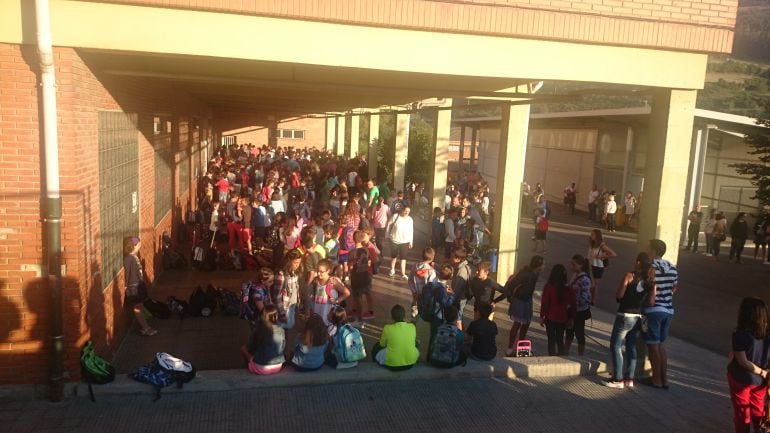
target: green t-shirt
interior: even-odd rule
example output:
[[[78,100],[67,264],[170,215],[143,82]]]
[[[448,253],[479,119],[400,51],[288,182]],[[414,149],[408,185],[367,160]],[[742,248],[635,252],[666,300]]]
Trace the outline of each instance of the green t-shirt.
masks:
[[[384,325],[380,341],[380,345],[386,348],[386,354],[385,365],[389,367],[399,367],[412,365],[416,363],[419,357],[419,352],[416,346],[416,326],[412,323],[400,322]]]
[[[368,200],[370,200],[371,206],[366,206],[372,208],[378,203],[379,191],[378,187],[377,186],[373,186],[368,192]]]
[[[385,198],[385,202],[387,205],[390,195],[390,190],[386,183],[383,183],[378,186],[378,189],[379,195]]]

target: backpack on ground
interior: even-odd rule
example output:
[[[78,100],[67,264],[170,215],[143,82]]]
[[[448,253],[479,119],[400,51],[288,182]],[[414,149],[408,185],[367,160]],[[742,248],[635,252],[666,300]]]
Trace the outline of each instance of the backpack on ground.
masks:
[[[205,251],[203,247],[199,246],[195,246],[193,249],[193,259],[192,264],[193,268],[198,269],[203,269],[204,267]]]
[[[176,383],[180,389],[184,384],[192,380],[196,374],[196,370],[192,364],[184,361],[169,354],[164,352],[158,352],[153,361],[141,367],[134,373],[128,376],[134,380],[152,385],[156,391],[154,401],[160,400],[160,396],[161,389]]]
[[[537,230],[544,233],[548,232],[549,228],[549,222],[547,218],[541,216],[537,224]]]
[[[366,358],[366,353],[363,340],[360,331],[349,324],[345,324],[340,327],[337,332],[335,338],[335,344],[334,351],[338,362],[347,363],[360,361]]]
[[[198,317],[202,316],[203,309],[206,307],[207,297],[206,299],[206,294],[201,286],[197,286],[197,287],[190,297],[188,305],[190,310],[188,312],[191,316]]]
[[[92,342],[88,341],[82,350],[80,361],[82,378],[88,385],[89,395],[92,402],[95,401],[92,384],[106,384],[114,381],[115,375],[115,368],[108,362],[95,353]]]
[[[217,297],[217,290],[213,285],[209,284],[205,291],[205,297],[204,306],[201,311],[201,315],[204,317],[209,317],[213,315],[215,311],[218,304]]]
[[[210,248],[205,252],[204,259],[202,265],[202,270],[207,271],[214,271],[217,267],[218,254],[215,248]]]
[[[173,296],[168,296],[167,304],[170,310],[180,316],[180,318],[184,318],[189,312],[189,305],[186,301],[180,300]]]
[[[418,313],[421,319],[427,322],[431,322],[437,319],[443,318],[443,308],[451,304],[451,298],[448,293],[444,284],[437,282],[430,282],[423,287],[420,296],[418,304]]]
[[[446,323],[439,326],[432,343],[430,354],[430,363],[435,366],[447,368],[457,365],[460,359],[461,349],[458,340],[459,331],[457,327],[451,324]]]
[[[153,317],[163,319],[168,319],[171,315],[171,310],[167,304],[162,302],[147,298],[143,304],[146,309],[151,313]]]
[[[229,316],[236,316],[240,314],[240,308],[241,310],[240,302],[241,302],[236,294],[228,290],[221,288],[216,288],[217,298],[220,308],[223,314]]]
[[[262,291],[261,295],[264,305],[270,304],[271,300],[269,288],[266,288],[260,284],[249,281],[242,285],[239,307],[239,313],[241,318],[252,322],[258,320],[261,313],[258,309],[253,299],[258,292]]]

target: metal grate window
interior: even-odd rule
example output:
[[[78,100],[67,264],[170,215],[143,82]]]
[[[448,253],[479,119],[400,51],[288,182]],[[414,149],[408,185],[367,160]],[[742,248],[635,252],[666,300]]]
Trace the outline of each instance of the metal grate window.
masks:
[[[178,193],[182,194],[189,188],[190,182],[190,148],[192,143],[191,140],[191,130],[187,121],[183,121],[179,123],[179,128],[178,147],[179,151],[176,156],[178,177]]]
[[[154,187],[155,193],[154,220],[156,227],[166,214],[171,211],[173,186],[173,176],[174,154],[172,145],[173,133],[173,128],[166,128],[158,135],[154,136],[153,145],[155,152],[155,182]],[[171,120],[166,120],[167,124]]]
[[[139,235],[138,156],[138,140],[137,115],[119,112],[99,111],[98,116],[99,182],[101,251],[102,263],[102,287],[103,291],[111,283],[122,267],[123,261],[123,238],[127,236]]]

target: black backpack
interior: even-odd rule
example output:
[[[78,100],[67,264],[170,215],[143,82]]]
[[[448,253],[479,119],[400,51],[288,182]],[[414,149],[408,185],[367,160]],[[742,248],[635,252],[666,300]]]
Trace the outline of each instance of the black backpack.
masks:
[[[151,313],[153,317],[163,319],[168,319],[171,315],[171,310],[167,304],[162,302],[147,298],[143,304],[146,309]]]
[[[197,286],[197,287],[190,297],[188,305],[188,313],[192,316],[198,317],[202,316],[202,311],[206,306],[206,294],[201,286]]]

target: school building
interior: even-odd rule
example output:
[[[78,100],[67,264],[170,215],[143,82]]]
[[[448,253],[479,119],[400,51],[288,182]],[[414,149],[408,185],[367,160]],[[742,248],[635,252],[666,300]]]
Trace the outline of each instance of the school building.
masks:
[[[107,358],[117,347],[130,324],[124,302],[121,241],[126,235],[140,234],[148,275],[159,271],[160,234],[173,228],[196,200],[194,184],[208,162],[214,144],[233,131],[260,127],[263,135],[240,139],[261,146],[271,130],[275,139],[295,143],[318,136],[310,126],[292,126],[287,120],[316,115],[324,119],[324,147],[349,156],[358,151],[355,137],[368,137],[370,155],[376,151],[381,115],[395,116],[396,138],[394,172],[396,187],[403,185],[410,112],[426,109],[435,114],[435,165],[430,189],[434,204],[444,201],[453,98],[472,98],[500,105],[502,111],[496,156],[483,154],[497,170],[495,192],[500,201],[494,242],[500,245],[499,274],[506,275],[516,266],[520,189],[524,177],[531,103],[544,99],[538,92],[542,81],[575,81],[644,87],[652,96],[644,168],[645,202],[638,239],[658,237],[675,246],[679,241],[697,90],[703,87],[708,53],[730,53],[738,0],[573,0],[309,0],[305,1],[135,0],[0,0],[0,238],[0,383],[49,384],[54,399],[65,381],[78,380],[80,347],[90,339]],[[360,129],[360,117],[369,117],[367,132]],[[473,61],[457,62],[472,53]]]

